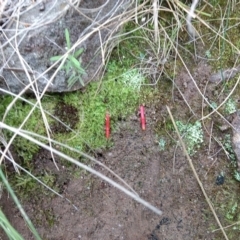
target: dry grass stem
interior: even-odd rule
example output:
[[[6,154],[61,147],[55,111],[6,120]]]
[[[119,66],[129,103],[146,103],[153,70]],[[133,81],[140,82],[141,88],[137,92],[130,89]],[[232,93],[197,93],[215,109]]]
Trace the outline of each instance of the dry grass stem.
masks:
[[[228,240],[228,238],[224,229],[216,213],[208,196],[198,175],[190,157],[188,153],[184,143],[181,137],[179,132],[172,114],[170,108],[167,106],[166,106],[172,122],[176,131],[181,145],[184,153],[187,158],[188,161],[195,178],[196,178],[198,184],[210,208],[211,212],[212,212],[217,223],[222,232],[225,239]]]
[[[111,179],[101,173],[86,165],[68,156],[52,147],[48,146],[45,144],[26,134],[19,129],[14,128],[9,126],[4,123],[0,122],[0,128],[8,130],[12,132],[16,135],[20,136],[30,141],[47,150],[52,151],[55,155],[60,157],[76,165],[98,177],[107,182],[133,199],[143,205],[157,214],[161,215],[162,211],[152,205],[135,194],[135,193],[131,192]],[[5,157],[7,153],[3,152],[3,157]]]

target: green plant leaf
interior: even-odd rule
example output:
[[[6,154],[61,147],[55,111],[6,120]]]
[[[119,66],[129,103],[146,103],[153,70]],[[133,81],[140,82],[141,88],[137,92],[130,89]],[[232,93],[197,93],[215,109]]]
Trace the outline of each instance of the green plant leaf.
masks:
[[[65,67],[63,67],[66,72],[67,76],[69,74],[71,67],[71,62],[68,61],[66,65],[63,66]]]
[[[79,76],[79,81],[83,87],[84,85],[85,87],[85,85],[82,78],[80,77]]]
[[[54,56],[50,58],[50,61],[57,61],[63,57],[61,56]]]
[[[14,240],[24,240],[20,234],[14,229],[8,220],[5,216],[3,212],[0,209],[0,219],[1,227],[5,232],[9,239]]]
[[[4,174],[2,171],[1,167],[0,169],[0,179],[1,179],[3,183],[6,187],[13,200],[17,206],[21,214],[25,220],[28,226],[34,235],[36,240],[41,240],[41,238],[33,225],[31,221],[25,212],[22,205],[20,203],[12,188],[9,183]],[[19,240],[22,238],[14,238]],[[9,224],[8,228],[10,226]]]
[[[76,67],[78,69],[80,69],[81,68],[80,63],[78,60],[71,55],[70,54],[69,59],[75,68]]]
[[[81,74],[85,74],[86,73],[85,70],[81,67],[78,69],[78,73]]]
[[[82,48],[81,48],[75,52],[73,56],[76,58],[77,58],[83,53],[84,49]]]
[[[76,83],[77,79],[77,78],[73,73],[68,80],[68,88],[70,88]]]
[[[70,39],[70,37],[68,29],[65,29],[65,36],[67,45],[67,49],[70,50],[71,46]]]

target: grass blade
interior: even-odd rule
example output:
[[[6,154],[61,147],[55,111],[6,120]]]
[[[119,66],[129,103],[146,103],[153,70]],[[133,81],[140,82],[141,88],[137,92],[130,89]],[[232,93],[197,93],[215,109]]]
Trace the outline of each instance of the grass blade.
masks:
[[[28,226],[35,237],[35,239],[40,240],[41,240],[41,238],[37,232],[31,221],[24,210],[18,199],[10,185],[5,176],[3,172],[1,166],[0,168],[0,178],[1,178],[9,193],[17,206],[21,213]]]
[[[20,234],[13,228],[4,214],[0,209],[0,225],[3,229],[6,234],[10,240],[24,240]]]
[[[70,60],[74,67],[76,67],[78,69],[80,69],[81,68],[80,63],[77,59],[70,55],[69,58],[69,62]]]
[[[67,49],[70,50],[71,46],[70,39],[70,37],[68,29],[65,29],[65,36],[67,45]]]
[[[50,61],[57,61],[63,57],[61,56],[54,56],[50,58]]]
[[[77,58],[83,53],[84,49],[82,48],[81,48],[75,52],[73,56],[76,58]]]

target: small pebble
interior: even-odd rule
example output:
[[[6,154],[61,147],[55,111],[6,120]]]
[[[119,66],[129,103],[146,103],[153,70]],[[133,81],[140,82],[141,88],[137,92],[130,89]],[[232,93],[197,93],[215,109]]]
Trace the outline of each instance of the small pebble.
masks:
[[[224,183],[224,176],[220,175],[218,177],[217,175],[216,181],[216,185],[223,185]]]

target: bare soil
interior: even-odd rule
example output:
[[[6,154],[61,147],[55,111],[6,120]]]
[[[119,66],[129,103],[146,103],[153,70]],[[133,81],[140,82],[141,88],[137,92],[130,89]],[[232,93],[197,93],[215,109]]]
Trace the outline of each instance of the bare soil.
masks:
[[[64,199],[51,194],[26,200],[22,202],[24,208],[32,220],[43,239],[54,240],[78,239],[85,240],[89,239],[96,240],[163,240],[224,239],[221,231],[212,231],[219,228],[216,223],[186,159],[180,147],[177,147],[177,139],[176,135],[165,130],[166,123],[169,119],[166,109],[166,105],[170,106],[176,118],[188,120],[195,113],[197,117],[201,117],[202,101],[194,84],[187,73],[183,71],[176,80],[175,84],[181,89],[182,95],[175,89],[164,102],[161,97],[166,93],[159,86],[159,98],[155,96],[153,101],[146,102],[147,129],[143,132],[140,127],[137,114],[134,114],[127,119],[120,121],[118,129],[112,136],[114,146],[107,150],[102,150],[92,153],[100,161],[105,164],[132,186],[141,197],[164,212],[161,216],[155,214],[105,182],[89,174],[81,172],[80,178],[75,175],[76,168],[69,166],[62,166],[60,160],[58,163],[61,171],[57,171],[48,152],[41,150],[35,158],[36,169],[49,169],[57,176],[56,185],[62,195],[70,200],[77,208]],[[220,146],[215,142],[209,143],[209,134],[205,131],[204,144],[198,152],[192,158],[195,167],[210,199],[215,204],[223,199],[218,194],[227,189],[227,185],[233,179],[231,171],[228,166],[228,161]],[[14,227],[28,240],[33,238],[12,201],[5,192],[0,200],[2,209]],[[205,63],[199,62],[194,69],[194,77],[200,89],[204,92],[210,73],[210,69]],[[158,143],[158,134],[161,129],[168,137],[166,149],[161,152]],[[216,185],[216,180],[221,171],[225,171],[225,182],[221,185]],[[223,225],[227,224],[223,213],[217,207],[217,214]],[[213,120],[205,121],[205,130],[209,129]],[[103,171],[97,163],[94,168],[112,177],[109,173]],[[205,95],[212,98],[212,90],[207,90]],[[192,111],[187,108],[184,98],[191,107]],[[6,239],[1,233],[2,239]],[[240,187],[236,187],[236,192]]]

